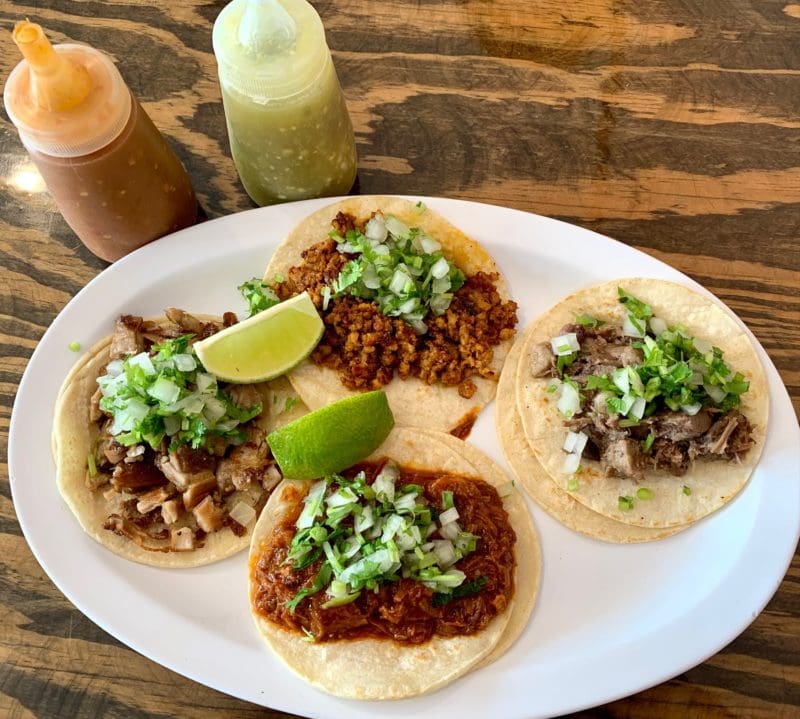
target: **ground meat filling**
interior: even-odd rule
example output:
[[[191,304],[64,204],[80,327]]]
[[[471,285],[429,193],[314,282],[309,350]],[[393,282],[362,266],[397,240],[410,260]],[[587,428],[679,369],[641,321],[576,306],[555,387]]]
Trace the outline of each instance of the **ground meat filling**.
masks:
[[[354,390],[379,389],[396,375],[402,379],[417,377],[428,384],[438,383],[457,387],[460,395],[468,399],[477,391],[472,377],[495,379],[497,375],[491,367],[495,347],[502,342],[513,338],[517,321],[517,304],[500,298],[495,285],[498,275],[480,272],[467,278],[465,284],[456,292],[448,309],[440,317],[430,313],[424,318],[429,330],[420,336],[403,320],[384,316],[374,302],[348,297],[335,299],[323,310],[322,290],[333,283],[348,260],[346,255],[337,251],[335,240],[327,239],[312,246],[302,253],[303,263],[291,268],[284,279],[272,286],[282,301],[307,289],[325,324],[324,336],[310,358],[317,364],[337,370],[344,386]],[[357,225],[355,218],[340,212],[333,222],[334,229],[343,234]]]
[[[319,563],[296,571],[286,559],[302,504],[302,495],[291,498],[295,505],[265,539],[251,566],[251,577],[256,587],[253,597],[254,608],[263,617],[302,636],[307,632],[312,633],[316,642],[362,638],[390,639],[407,644],[420,644],[436,636],[470,635],[479,632],[508,607],[514,592],[514,546],[516,538],[496,489],[484,481],[444,473],[411,471],[401,467],[399,484],[414,483],[423,486],[425,496],[433,506],[441,506],[442,491],[452,491],[462,527],[480,537],[476,550],[454,565],[466,574],[465,583],[485,578],[485,583],[477,594],[454,599],[437,607],[433,601],[434,591],[408,578],[383,584],[377,593],[364,590],[355,602],[325,609],[320,606],[328,599],[324,591],[305,598],[292,613],[286,605],[302,587],[309,585],[317,574]],[[370,484],[381,467],[363,466]]]
[[[598,392],[585,389],[586,379],[592,375],[609,375],[617,368],[642,362],[642,351],[631,345],[632,339],[624,336],[616,327],[605,325],[595,329],[571,324],[560,329],[560,334],[575,332],[581,348],[577,358],[564,373],[581,385],[587,412],[565,423],[571,430],[584,432],[589,438],[583,455],[590,459],[599,460],[606,475],[641,479],[648,469],[663,470],[677,476],[685,475],[695,460],[740,461],[754,444],[752,424],[740,411],[705,407],[692,417],[683,412],[664,409],[630,427],[621,426],[619,416],[609,414]],[[548,342],[535,346],[531,356],[531,373],[539,377],[557,377],[555,357]],[[643,448],[643,442],[652,433],[653,439],[648,451]]]
[[[92,491],[102,493],[108,513],[103,525],[104,529],[129,539],[145,550],[156,552],[190,552],[202,547],[209,533],[223,531],[242,537],[249,531],[230,514],[243,501],[258,515],[272,488],[282,479],[267,446],[264,432],[252,421],[241,425],[246,438],[238,445],[221,438],[208,449],[193,449],[185,444],[170,452],[167,439],[156,451],[144,444],[127,447],[120,445],[108,431],[114,419],[99,408],[99,388],[91,400],[90,419],[96,426],[97,438],[94,450],[94,471],[87,471],[86,483]],[[110,359],[118,359],[149,350],[155,344],[190,333],[197,339],[207,337],[237,321],[234,313],[225,313],[222,322],[200,320],[179,309],[166,309],[167,322],[156,323],[131,315],[121,316],[117,321],[110,349]],[[249,408],[261,401],[261,394],[251,386],[231,386],[226,390],[233,403],[243,408]]]

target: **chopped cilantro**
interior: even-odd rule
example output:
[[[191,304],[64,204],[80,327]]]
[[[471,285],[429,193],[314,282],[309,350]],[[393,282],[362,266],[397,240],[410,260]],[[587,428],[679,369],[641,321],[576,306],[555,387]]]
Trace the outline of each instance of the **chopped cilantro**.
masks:
[[[145,352],[110,362],[97,381],[101,391],[100,408],[114,418],[109,431],[120,445],[129,446],[145,443],[157,450],[166,438],[172,451],[181,443],[194,447],[207,446],[217,437],[237,444],[245,438],[239,426],[261,413],[261,402],[249,407],[238,406],[218,385],[216,378],[205,372],[189,343],[192,335],[184,335],[153,346],[150,353]]]
[[[689,496],[693,493],[690,487],[686,485],[683,485],[682,489],[682,493],[687,496]]]
[[[578,491],[579,487],[579,483],[577,479],[573,478],[571,479],[570,479],[568,483],[567,488],[569,491],[574,492]]]
[[[556,366],[557,371],[560,376],[563,376],[564,370],[571,366],[574,362],[578,355],[577,351],[564,355],[560,355],[557,357]]]
[[[619,510],[625,512],[629,511],[633,508],[634,504],[634,498],[630,496],[620,496],[618,499],[618,506]]]
[[[582,314],[575,317],[575,322],[585,327],[593,328],[597,328],[605,324],[603,320],[600,320],[594,317],[587,314]]]
[[[252,278],[237,287],[247,301],[249,306],[249,318],[279,303],[280,300],[273,290],[266,284],[257,278]]]
[[[654,493],[650,488],[640,487],[636,493],[636,497],[641,500],[649,500],[654,497]]]
[[[464,583],[454,589],[449,593],[438,592],[433,594],[432,603],[434,607],[440,607],[452,600],[473,596],[479,593],[487,583],[487,577],[483,576],[479,576],[474,580]]]
[[[653,316],[653,311],[650,306],[627,293],[623,288],[619,287],[618,290],[619,301],[623,304],[634,319],[645,320]]]
[[[463,273],[443,256],[440,243],[416,227],[410,228],[393,216],[376,215],[368,222],[364,233],[357,229],[347,231],[344,238],[334,232],[332,236],[338,243],[338,251],[355,256],[346,263],[330,287],[332,299],[348,295],[376,302],[382,314],[403,319],[420,335],[427,331],[424,319],[430,311],[435,315],[442,315],[448,308],[455,292],[461,288],[466,280]],[[370,238],[383,236],[382,240]]]
[[[417,214],[422,214],[427,208],[424,202],[420,200],[414,205],[414,209]]]
[[[282,412],[287,412],[294,408],[294,407],[300,403],[300,398],[296,396],[290,396],[286,398]]]
[[[466,575],[454,566],[457,561],[474,551],[479,540],[477,536],[461,529],[452,491],[443,491],[441,512],[429,504],[424,495],[422,486],[415,484],[397,485],[399,474],[396,465],[388,462],[371,484],[367,484],[365,473],[360,471],[353,479],[331,474],[312,486],[304,500],[304,507],[296,522],[297,530],[290,546],[287,560],[297,570],[320,562],[314,581],[301,589],[287,605],[293,611],[305,597],[327,590],[323,608],[338,606],[355,600],[362,590],[377,591],[380,585],[404,578],[419,582],[438,594],[450,594],[464,583]],[[427,539],[440,530],[442,539],[430,544]]]
[[[69,349],[73,352],[78,352],[81,348],[81,344],[77,341],[72,341],[69,345]]]

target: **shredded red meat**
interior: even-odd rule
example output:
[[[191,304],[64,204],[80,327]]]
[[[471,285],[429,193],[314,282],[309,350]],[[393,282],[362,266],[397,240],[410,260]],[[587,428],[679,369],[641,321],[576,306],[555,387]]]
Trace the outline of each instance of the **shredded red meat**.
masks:
[[[319,563],[296,571],[286,559],[295,530],[295,522],[302,507],[302,498],[299,494],[291,500],[293,507],[265,540],[251,565],[251,576],[256,586],[253,602],[256,609],[265,618],[296,632],[310,631],[317,642],[368,637],[387,638],[403,643],[418,644],[437,636],[469,635],[480,631],[509,605],[514,589],[514,546],[516,538],[496,489],[484,481],[438,472],[423,472],[401,468],[398,485],[409,483],[421,485],[427,498],[433,506],[441,506],[442,491],[452,491],[463,529],[479,536],[476,550],[454,565],[466,574],[466,583],[484,577],[486,582],[478,593],[434,606],[432,590],[408,578],[383,584],[377,593],[363,590],[357,600],[345,605],[323,609],[321,605],[329,599],[323,591],[303,599],[293,613],[287,606],[300,589],[311,584],[319,569]],[[371,483],[382,465],[361,465]],[[354,476],[354,469],[345,474]]]

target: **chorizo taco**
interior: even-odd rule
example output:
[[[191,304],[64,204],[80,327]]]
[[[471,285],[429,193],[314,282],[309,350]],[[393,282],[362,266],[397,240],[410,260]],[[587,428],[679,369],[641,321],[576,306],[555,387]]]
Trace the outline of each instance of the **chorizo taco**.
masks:
[[[308,406],[313,410],[358,391],[384,388],[399,426],[425,426],[445,432],[472,423],[479,412],[494,396],[503,361],[513,341],[517,321],[516,304],[510,301],[503,281],[491,256],[475,241],[422,204],[396,198],[352,197],[321,209],[302,221],[275,251],[263,278],[283,300],[307,289],[326,326],[322,340],[308,359],[289,374],[290,381]]]
[[[715,302],[680,285],[660,280],[631,278],[606,283],[574,293],[538,318],[521,337],[513,393],[503,394],[501,415],[513,418],[512,399],[530,452],[557,488],[557,495],[614,521],[646,529],[683,528],[727,504],[744,487],[764,447],[768,415],[768,393],[765,375],[753,344],[738,323]]]
[[[301,415],[305,410],[286,379],[253,385],[228,385],[205,373],[192,348],[193,341],[207,337],[237,320],[230,312],[221,319],[195,317],[177,309],[169,309],[164,317],[150,321],[129,314],[118,319],[114,333],[99,342],[75,365],[63,384],[56,403],[52,441],[59,490],[83,528],[95,540],[122,557],[153,566],[190,567],[219,560],[247,547],[259,511],[282,477],[271,456],[265,438],[270,429]]]
[[[256,526],[250,550],[250,604],[256,626],[267,643],[293,671],[318,688],[341,697],[372,700],[405,698],[430,692],[497,658],[520,634],[533,607],[539,583],[541,558],[537,536],[523,499],[500,469],[476,450],[463,453],[464,443],[448,435],[397,428],[376,452],[359,465],[316,482],[284,481],[276,488]]]

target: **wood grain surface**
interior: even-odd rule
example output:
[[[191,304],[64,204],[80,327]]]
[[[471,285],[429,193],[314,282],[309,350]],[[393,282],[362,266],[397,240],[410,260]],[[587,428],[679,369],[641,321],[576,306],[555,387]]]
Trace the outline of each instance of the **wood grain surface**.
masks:
[[[798,411],[800,407],[800,3],[765,0],[379,0],[317,1],[357,134],[360,192],[425,194],[478,200],[556,217],[606,234],[677,267],[718,295],[750,326],[775,363]],[[0,716],[15,719],[47,717],[280,717],[285,715],[236,700],[170,672],[121,645],[77,611],[49,581],[26,545],[12,506],[7,465],[0,472]],[[211,42],[211,27],[224,2],[98,0],[22,2],[0,1],[0,74],[5,78],[18,59],[8,31],[21,17],[42,23],[54,42],[85,41],[112,55],[132,89],[185,163],[208,218],[251,208],[230,158]],[[12,405],[18,383],[36,343],[65,303],[106,265],[83,248],[37,183],[13,125],[0,115],[0,444],[5,458]],[[771,603],[744,633],[708,661],[659,686],[576,717],[800,717],[800,562],[797,555]]]

